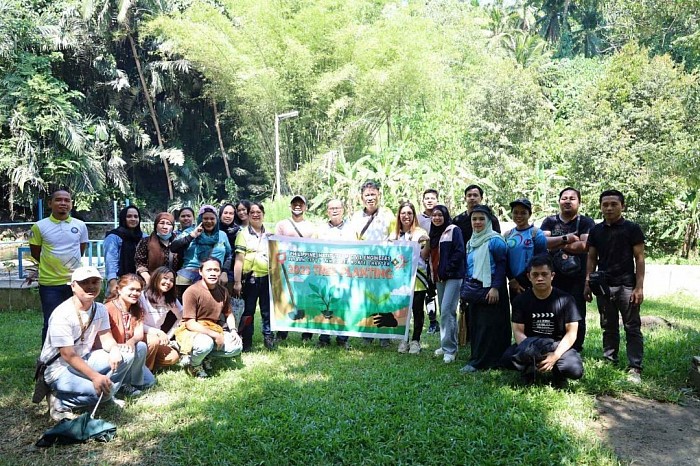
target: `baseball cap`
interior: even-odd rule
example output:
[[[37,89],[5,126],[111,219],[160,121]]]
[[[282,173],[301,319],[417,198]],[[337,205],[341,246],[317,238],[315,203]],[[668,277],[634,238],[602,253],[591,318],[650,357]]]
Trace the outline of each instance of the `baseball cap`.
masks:
[[[300,195],[296,195],[291,199],[290,204],[292,203],[297,199],[301,200],[304,204],[307,204],[306,198],[304,196]]]
[[[526,208],[530,213],[531,215],[532,211],[532,205],[530,201],[526,198],[520,198],[515,200],[509,204],[512,210],[516,205],[520,205]]]
[[[81,267],[77,269],[72,273],[71,280],[69,284],[73,282],[80,282],[90,278],[103,278],[99,272],[95,267],[89,266],[84,266],[86,267]]]

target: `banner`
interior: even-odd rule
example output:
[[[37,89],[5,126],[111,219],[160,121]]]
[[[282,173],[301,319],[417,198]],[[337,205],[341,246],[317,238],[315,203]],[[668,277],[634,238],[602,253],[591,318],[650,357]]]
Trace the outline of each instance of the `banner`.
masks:
[[[311,332],[353,336],[403,339],[408,337],[409,325],[419,250],[418,243],[401,241],[393,242],[359,241],[355,242],[320,240],[286,237],[273,235],[269,237],[271,316],[272,330]]]

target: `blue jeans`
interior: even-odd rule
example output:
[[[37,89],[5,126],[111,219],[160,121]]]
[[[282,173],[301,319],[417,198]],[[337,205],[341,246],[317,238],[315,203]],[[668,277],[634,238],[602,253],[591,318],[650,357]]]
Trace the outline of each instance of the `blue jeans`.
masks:
[[[437,283],[438,300],[439,304],[441,317],[440,324],[441,347],[445,354],[455,355],[458,350],[457,320],[456,313],[460,295],[460,290],[462,283],[462,279],[449,279],[446,281],[441,281]]]
[[[241,353],[242,349],[242,341],[237,339],[235,341],[232,339],[227,340],[226,333],[225,334],[225,344],[221,350],[216,350],[214,339],[204,333],[198,333],[193,339],[192,345],[191,362],[192,367],[201,365],[204,359],[208,356],[227,358],[235,357]]]
[[[70,408],[95,405],[100,397],[96,392],[92,381],[79,371],[70,366],[57,379],[50,384],[51,390],[64,406]],[[132,366],[134,353],[122,353],[122,361],[118,366],[117,370],[111,373],[110,378],[113,384],[111,392],[106,399],[112,398],[118,391]],[[101,349],[90,353],[83,358],[92,369],[101,374],[105,375],[111,371],[109,360],[109,353]]]
[[[135,351],[133,354],[133,361],[130,369],[123,380],[123,383],[140,388],[145,388],[153,386],[155,383],[155,378],[150,370],[145,365],[147,355],[148,347],[145,342],[141,341],[135,345]],[[122,352],[122,356],[124,357],[124,352]]]
[[[39,292],[42,310],[44,318],[44,323],[42,331],[42,347],[47,335],[49,318],[56,307],[73,296],[70,285],[59,285],[55,286],[39,285]]]

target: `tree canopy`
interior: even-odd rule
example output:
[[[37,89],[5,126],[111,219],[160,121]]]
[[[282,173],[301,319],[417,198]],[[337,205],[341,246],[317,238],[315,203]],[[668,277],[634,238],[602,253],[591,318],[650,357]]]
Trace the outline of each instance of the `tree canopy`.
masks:
[[[316,209],[331,197],[341,197],[353,209],[362,180],[373,177],[383,183],[385,203],[391,207],[404,197],[418,202],[424,188],[437,188],[448,207],[460,210],[464,186],[474,182],[484,185],[489,203],[504,217],[510,200],[527,195],[533,202],[535,218],[554,212],[559,188],[570,184],[582,189],[585,212],[597,216],[597,196],[604,188],[618,188],[627,195],[628,215],[643,225],[656,252],[691,254],[700,231],[699,95],[700,38],[697,0],[634,2],[630,0],[533,0],[483,5],[450,0],[392,2],[381,0],[191,0],[75,1],[0,0],[0,180],[6,193],[3,208],[10,216],[30,214],[33,202],[59,184],[75,190],[78,207],[96,212],[109,199],[127,197],[154,210],[190,203],[240,198],[264,199],[274,192],[274,115],[297,109],[299,116],[280,122],[282,192],[303,192]]]

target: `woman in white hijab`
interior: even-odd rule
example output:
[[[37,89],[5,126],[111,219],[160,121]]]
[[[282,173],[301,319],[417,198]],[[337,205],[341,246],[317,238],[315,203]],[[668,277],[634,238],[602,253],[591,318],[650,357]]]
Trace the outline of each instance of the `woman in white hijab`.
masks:
[[[506,277],[506,260],[507,246],[502,237],[492,229],[491,218],[491,209],[480,204],[471,211],[471,220],[473,234],[467,245],[467,272],[462,288],[462,296],[469,304],[471,358],[469,363],[460,370],[464,373],[470,373],[479,370],[497,367],[500,359],[506,349],[510,345],[511,335]]]

